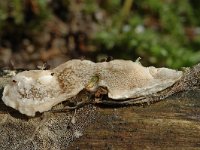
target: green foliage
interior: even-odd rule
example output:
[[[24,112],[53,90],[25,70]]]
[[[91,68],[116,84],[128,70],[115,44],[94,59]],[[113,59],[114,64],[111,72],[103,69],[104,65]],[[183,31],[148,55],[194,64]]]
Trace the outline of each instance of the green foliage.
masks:
[[[96,9],[97,11],[97,6],[95,1],[93,0],[85,0],[85,3],[84,12],[90,14],[95,13]]]
[[[22,46],[23,42],[24,39],[28,39],[32,41],[34,44],[34,40],[38,37],[34,37],[34,35],[36,35],[41,32],[44,28],[44,25],[46,21],[50,16],[50,11],[51,10],[47,9],[47,5],[46,1],[42,0],[25,0],[27,1],[21,0],[13,0],[11,1],[0,1],[0,39],[1,41],[0,46],[7,47],[7,46],[13,50],[14,51],[20,50]]]
[[[165,65],[176,68],[183,66],[189,66],[194,64],[200,61],[200,51],[197,51],[200,47],[199,45],[194,47],[193,43],[197,43],[200,39],[197,35],[192,39],[186,35],[186,27],[194,27],[198,18],[195,18],[193,10],[190,3],[186,0],[178,1],[168,1],[146,0],[145,1],[135,0],[131,9],[128,15],[124,20],[120,20],[119,16],[122,12],[119,11],[118,13],[112,14],[111,21],[114,22],[116,21],[112,18],[118,17],[121,22],[122,26],[119,28],[116,23],[112,24],[112,26],[108,25],[103,25],[106,26],[96,36],[96,42],[101,44],[101,48],[112,52],[110,53],[115,55],[113,56],[118,58],[122,56],[129,59],[134,59],[140,56],[143,58],[142,62],[149,63],[154,65],[161,66]],[[123,11],[123,7],[122,5],[121,11]]]

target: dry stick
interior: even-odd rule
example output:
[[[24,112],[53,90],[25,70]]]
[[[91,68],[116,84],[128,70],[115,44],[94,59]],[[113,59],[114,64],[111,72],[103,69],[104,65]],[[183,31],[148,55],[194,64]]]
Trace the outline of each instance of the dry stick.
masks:
[[[116,22],[114,22],[115,25],[118,29],[120,31],[124,22],[124,20],[125,22],[130,13],[132,5],[133,5],[133,0],[125,0],[123,4],[122,9],[121,8],[120,13],[118,19],[117,18]]]

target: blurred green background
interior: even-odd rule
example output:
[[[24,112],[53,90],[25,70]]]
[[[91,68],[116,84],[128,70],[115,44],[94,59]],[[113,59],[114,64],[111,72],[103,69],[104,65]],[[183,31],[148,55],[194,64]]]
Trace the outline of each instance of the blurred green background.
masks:
[[[95,61],[99,61],[111,55],[114,59],[128,59],[135,60],[141,56],[141,63],[145,65],[153,65],[158,67],[163,66],[174,68],[179,68],[185,66],[191,66],[200,62],[200,21],[199,17],[200,11],[200,4],[198,0],[13,0],[8,1],[0,0],[0,67],[6,67],[13,66],[17,68],[29,68],[33,69],[47,61],[52,67],[70,59],[77,58],[89,59]]]

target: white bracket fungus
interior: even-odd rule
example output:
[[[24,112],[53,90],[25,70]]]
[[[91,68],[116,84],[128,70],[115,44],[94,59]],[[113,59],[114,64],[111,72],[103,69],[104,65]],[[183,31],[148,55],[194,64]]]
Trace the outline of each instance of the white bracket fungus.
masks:
[[[178,71],[166,68],[144,67],[140,63],[131,61],[121,60],[115,60],[108,62],[95,63],[87,60],[71,60],[51,70],[39,70],[25,71],[17,74],[8,85],[5,86],[3,94],[3,102],[7,105],[19,111],[23,114],[30,116],[34,116],[36,112],[42,112],[50,110],[53,106],[77,95],[81,91],[85,89],[92,92],[96,91],[100,87],[105,87],[108,92],[108,98],[116,100],[125,99],[136,98],[153,94],[163,90],[171,86],[182,77],[183,73],[182,71]]]

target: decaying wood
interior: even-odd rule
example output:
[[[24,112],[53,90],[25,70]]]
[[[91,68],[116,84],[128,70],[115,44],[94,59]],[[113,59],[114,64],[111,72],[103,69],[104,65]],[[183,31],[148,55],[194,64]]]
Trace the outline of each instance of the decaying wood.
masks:
[[[97,119],[95,123],[89,126],[83,136],[74,142],[70,148],[73,149],[140,149],[200,149],[200,90],[195,91],[185,92],[169,98],[163,101],[151,105],[147,105],[143,107],[136,107],[110,108],[106,108],[99,110],[101,117]]]
[[[150,105],[121,107],[103,106],[97,106],[97,107],[89,105],[77,110],[77,112],[71,111],[56,113],[48,112],[33,118],[29,118],[6,106],[0,100],[0,149],[67,149],[145,149],[165,148],[178,149],[182,148],[187,149],[196,149],[200,148],[200,73],[200,64],[191,70],[186,71],[185,75],[182,79],[183,82],[178,83],[173,87],[175,92],[171,94],[181,91],[186,91],[170,97],[161,102]],[[0,72],[0,89],[9,81],[12,74],[8,71],[6,72]],[[79,99],[87,98],[87,95],[82,94],[81,97],[76,98]],[[63,108],[64,104],[62,104],[56,108]],[[173,92],[170,88],[167,92]],[[185,90],[180,90],[182,86]],[[159,95],[154,95],[155,97]]]

